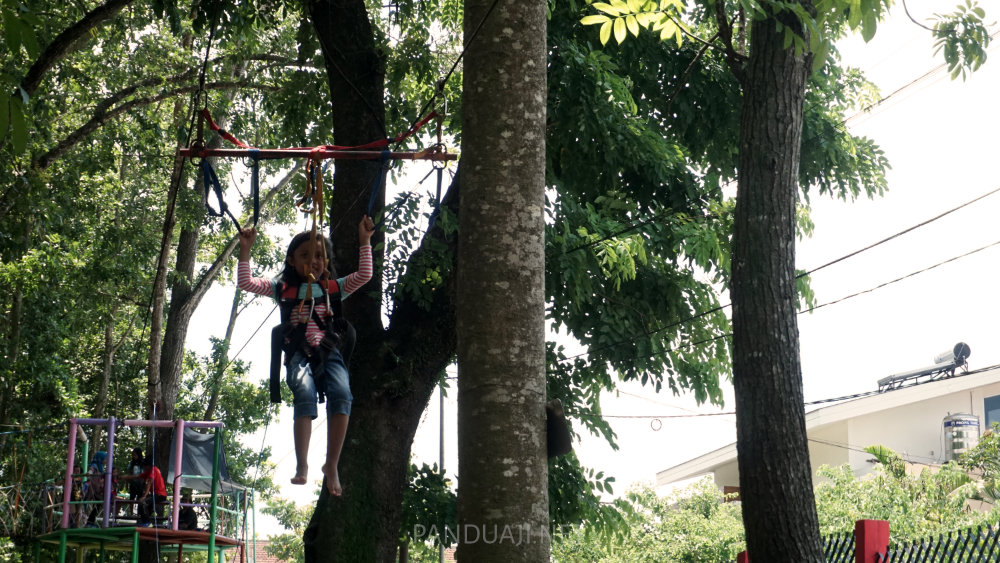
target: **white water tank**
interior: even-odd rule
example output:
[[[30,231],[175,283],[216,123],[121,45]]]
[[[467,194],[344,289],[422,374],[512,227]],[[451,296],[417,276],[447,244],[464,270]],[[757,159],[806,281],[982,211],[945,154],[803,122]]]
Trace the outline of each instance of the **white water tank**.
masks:
[[[946,461],[958,460],[959,456],[977,445],[980,435],[979,416],[963,413],[950,414],[943,419],[943,425]]]

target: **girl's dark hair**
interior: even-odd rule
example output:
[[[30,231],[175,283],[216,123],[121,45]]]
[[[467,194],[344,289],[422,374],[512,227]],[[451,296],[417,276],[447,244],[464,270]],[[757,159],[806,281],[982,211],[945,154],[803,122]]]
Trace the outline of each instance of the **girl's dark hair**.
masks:
[[[289,263],[292,256],[297,249],[312,238],[312,231],[303,231],[294,236],[290,243],[286,252],[286,256],[283,269],[279,277],[281,281],[291,284],[298,284],[306,282],[301,277]],[[332,241],[328,238],[317,232],[316,234],[317,239],[323,243],[326,248],[329,275],[333,280],[337,277],[333,259],[333,248]]]

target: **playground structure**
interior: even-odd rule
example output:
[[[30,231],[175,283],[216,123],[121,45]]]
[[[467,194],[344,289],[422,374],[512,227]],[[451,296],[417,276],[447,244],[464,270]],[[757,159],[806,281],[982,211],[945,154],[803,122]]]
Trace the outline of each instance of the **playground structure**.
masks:
[[[58,518],[59,529],[48,530],[35,538],[34,561],[41,561],[42,545],[57,545],[57,561],[64,563],[71,547],[76,549],[76,561],[82,561],[87,550],[97,550],[103,562],[107,551],[131,551],[131,562],[137,562],[141,542],[153,542],[160,553],[176,553],[180,563],[186,550],[207,552],[208,562],[225,561],[225,552],[246,545],[239,538],[246,530],[246,515],[253,503],[253,491],[229,481],[222,453],[222,422],[126,420],[118,421],[113,417],[106,419],[70,419],[66,471],[60,504],[54,504],[52,523]],[[166,504],[156,506],[151,527],[138,526],[136,515],[121,515],[122,509],[136,503],[119,495],[114,485],[115,431],[122,427],[174,428],[169,467],[164,483],[173,490]],[[104,468],[103,499],[73,499],[73,491],[85,483],[87,474],[73,474],[78,432],[82,436],[82,425],[105,425],[107,433],[107,462]],[[197,530],[179,530],[181,510],[186,507],[202,511],[208,518],[199,518]],[[82,515],[99,509],[100,516],[90,525],[82,527]],[[192,496],[191,502],[181,502],[182,487],[201,493]],[[82,466],[89,460],[88,443],[84,440]],[[241,556],[247,549],[240,549]]]

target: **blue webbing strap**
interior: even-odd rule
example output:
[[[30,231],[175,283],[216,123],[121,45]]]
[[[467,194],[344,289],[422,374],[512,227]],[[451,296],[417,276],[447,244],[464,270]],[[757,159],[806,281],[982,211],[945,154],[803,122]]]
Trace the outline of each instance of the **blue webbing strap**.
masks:
[[[390,160],[391,152],[387,150],[383,150],[380,162],[380,167],[378,173],[375,178],[374,184],[372,187],[370,196],[366,212],[367,216],[371,217],[373,208],[379,193],[381,192],[384,182],[386,163]]]
[[[253,205],[253,228],[256,228],[258,224],[260,211],[259,196],[260,191],[259,184],[259,150],[255,148],[252,148],[247,151],[252,161],[251,174],[251,194]]]
[[[203,174],[205,197],[205,205],[210,215],[214,217],[222,217],[228,215],[236,227],[238,231],[242,229],[237,219],[233,216],[224,200],[222,188],[216,173],[208,159],[201,159],[200,164]],[[214,191],[219,203],[219,210],[217,211],[212,207],[209,200],[212,191]]]
[[[428,226],[428,232],[433,228],[440,213],[441,198],[442,180],[444,168],[442,167],[436,167],[437,175],[436,197],[435,202],[435,206],[430,216]]]

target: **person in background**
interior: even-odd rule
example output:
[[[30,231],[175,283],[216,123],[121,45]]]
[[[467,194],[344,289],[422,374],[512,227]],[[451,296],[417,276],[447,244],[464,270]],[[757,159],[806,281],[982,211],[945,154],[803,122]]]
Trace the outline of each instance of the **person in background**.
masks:
[[[126,515],[130,516],[134,515],[135,511],[134,507],[143,492],[144,484],[136,480],[132,479],[128,481],[129,503]],[[142,467],[143,453],[142,448],[136,447],[131,450],[131,458],[126,469],[126,475],[139,475],[143,471]]]
[[[124,480],[145,479],[146,484],[142,494],[138,500],[139,512],[139,519],[138,526],[149,526],[153,524],[153,517],[156,512],[156,507],[164,505],[167,499],[165,485],[160,471],[153,463],[152,458],[146,458],[142,463],[143,472],[137,475],[127,475],[120,478]]]
[[[192,498],[190,493],[186,493],[181,497],[182,508],[180,509],[178,521],[178,529],[181,530],[200,531],[198,527],[198,518],[195,510],[193,506],[189,506],[192,502]]]

